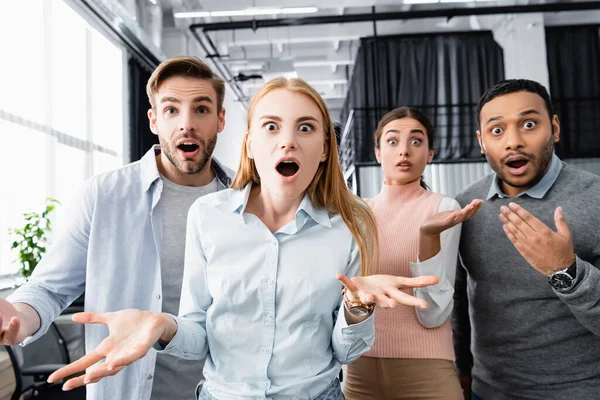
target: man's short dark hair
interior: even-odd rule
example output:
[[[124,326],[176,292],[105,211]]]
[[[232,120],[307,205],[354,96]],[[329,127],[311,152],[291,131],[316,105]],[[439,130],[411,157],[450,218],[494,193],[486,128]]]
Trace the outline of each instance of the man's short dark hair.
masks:
[[[505,95],[518,92],[529,92],[539,95],[544,100],[548,114],[550,119],[552,119],[554,114],[553,108],[549,94],[546,88],[538,82],[526,79],[510,79],[501,81],[486,91],[479,100],[477,108],[477,120],[480,125],[480,113],[483,106],[495,98],[499,96]]]

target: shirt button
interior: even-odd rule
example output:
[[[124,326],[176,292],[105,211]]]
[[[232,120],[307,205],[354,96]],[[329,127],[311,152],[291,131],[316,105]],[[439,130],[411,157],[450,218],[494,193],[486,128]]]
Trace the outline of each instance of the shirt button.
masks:
[[[273,246],[277,246],[277,240],[273,240],[272,243]]]
[[[266,381],[264,384],[264,388],[268,388],[269,385]]]
[[[269,349],[265,348],[263,349],[263,353],[268,354],[269,353]]]
[[[267,282],[269,286],[272,286],[273,284],[273,280],[272,279],[268,279]]]
[[[273,316],[269,313],[266,314],[266,319],[269,321],[271,321],[273,317],[271,317]]]
[[[158,293],[156,297],[159,301],[161,299],[161,295],[159,294]]]
[[[152,374],[148,374],[146,377],[147,380],[151,380],[153,378]]]

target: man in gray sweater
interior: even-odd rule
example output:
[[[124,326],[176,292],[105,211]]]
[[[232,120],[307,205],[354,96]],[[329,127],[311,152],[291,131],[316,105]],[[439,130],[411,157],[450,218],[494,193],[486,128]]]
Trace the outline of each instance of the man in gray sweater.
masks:
[[[457,270],[453,324],[457,367],[467,399],[472,385],[473,399],[493,400],[514,399],[600,399],[600,255],[600,177],[574,168],[562,162],[554,153],[554,146],[560,137],[560,123],[553,111],[548,92],[540,83],[527,80],[508,80],[498,84],[484,94],[478,105],[479,130],[477,136],[482,152],[495,172],[472,185],[456,198],[463,207],[477,197],[486,200],[477,214],[463,223],[460,250],[462,267]]]

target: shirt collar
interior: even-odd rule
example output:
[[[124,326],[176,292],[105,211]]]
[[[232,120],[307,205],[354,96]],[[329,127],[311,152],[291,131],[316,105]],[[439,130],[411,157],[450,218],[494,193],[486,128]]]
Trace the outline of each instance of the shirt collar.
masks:
[[[553,154],[550,166],[547,172],[537,184],[525,191],[519,194],[517,197],[525,195],[538,199],[543,199],[546,194],[556,181],[557,180],[562,168],[562,162],[554,152]],[[503,193],[500,187],[498,175],[494,175],[486,200],[488,200],[496,196],[500,198],[509,197]]]
[[[161,152],[161,145],[154,145],[142,158],[140,161],[141,165],[141,178],[144,191],[149,190],[153,183],[158,180],[160,176],[156,162],[156,158]],[[213,157],[211,160],[211,165],[219,182],[226,188],[230,186],[231,182],[231,178],[225,168]]]
[[[140,159],[141,171],[141,176],[142,184],[144,191],[148,191],[154,182],[160,179],[160,176],[156,162],[156,156],[160,154],[160,145],[155,145]]]
[[[311,218],[316,222],[326,227],[332,227],[328,212],[322,208],[315,207],[307,192],[301,202],[296,213],[296,219],[299,215],[304,214]],[[232,212],[242,214],[246,208],[252,187],[253,183],[249,183],[241,190],[234,191],[228,202],[228,209]]]
[[[331,227],[331,224],[328,212],[323,208],[319,208],[315,207],[313,203],[310,199],[309,193],[306,193],[302,201],[296,214],[303,212],[311,218],[316,222],[326,227]]]

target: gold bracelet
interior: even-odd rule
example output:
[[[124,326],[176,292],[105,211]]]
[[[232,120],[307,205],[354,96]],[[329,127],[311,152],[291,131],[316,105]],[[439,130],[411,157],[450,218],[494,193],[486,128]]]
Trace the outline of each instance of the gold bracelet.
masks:
[[[358,316],[365,316],[369,314],[374,310],[375,304],[366,304],[359,301],[353,301],[349,300],[346,296],[346,290],[345,286],[342,290],[342,295],[347,309],[351,313]]]

